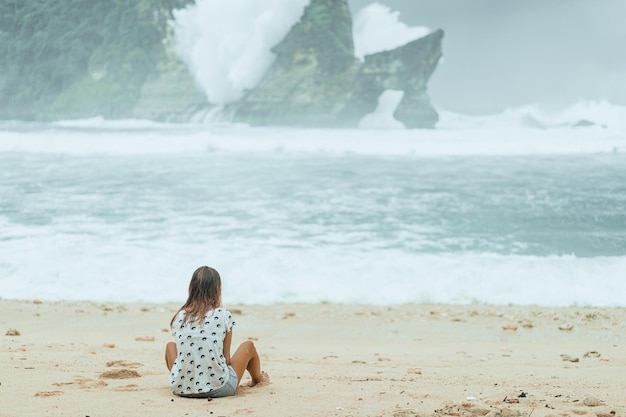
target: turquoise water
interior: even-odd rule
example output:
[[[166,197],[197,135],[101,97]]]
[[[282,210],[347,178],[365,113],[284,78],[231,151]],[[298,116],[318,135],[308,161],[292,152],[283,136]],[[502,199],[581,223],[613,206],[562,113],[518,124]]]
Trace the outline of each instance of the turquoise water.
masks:
[[[622,288],[621,278],[626,256],[626,154],[618,152],[525,153],[503,148],[502,154],[469,154],[362,153],[356,145],[346,151],[330,152],[283,146],[259,147],[246,140],[234,151],[232,145],[256,132],[220,133],[220,141],[191,150],[177,142],[197,138],[198,131],[157,131],[158,139],[169,144],[155,151],[146,148],[146,131],[124,131],[123,140],[102,146],[108,139],[122,137],[119,131],[28,129],[38,137],[22,136],[0,153],[0,297],[27,297],[165,301],[181,297],[163,289],[185,281],[198,264],[213,264],[236,286],[247,288],[230,296],[237,302],[313,301],[354,302],[499,302],[566,304],[620,304],[613,291]],[[572,290],[548,301],[516,286],[518,281],[551,289],[572,284]],[[366,289],[380,281],[390,283],[381,294]],[[590,294],[584,282],[591,280],[601,284]],[[262,131],[264,136],[285,135],[285,131]],[[514,290],[508,299],[502,298],[506,288]],[[219,149],[219,144],[228,142],[232,149]],[[346,133],[358,139],[359,131]]]
[[[528,255],[622,256],[626,254],[626,155],[468,157],[428,158],[410,157],[239,155],[220,154],[156,156],[96,156],[22,155],[9,153],[0,156],[0,162],[5,169],[2,178],[3,207],[0,213],[8,224],[25,228],[80,224],[118,228],[124,239],[156,239],[178,233],[182,227],[193,240],[194,231],[211,234],[220,239],[237,239],[246,244],[261,245],[269,239],[276,240],[278,245],[292,247],[333,244],[358,246],[364,249],[391,248],[413,253],[481,252]]]

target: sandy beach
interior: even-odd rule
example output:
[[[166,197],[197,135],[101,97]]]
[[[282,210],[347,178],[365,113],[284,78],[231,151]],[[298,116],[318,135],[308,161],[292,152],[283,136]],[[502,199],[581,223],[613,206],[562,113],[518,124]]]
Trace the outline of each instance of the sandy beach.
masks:
[[[626,309],[583,307],[558,308],[507,306],[402,305],[390,306],[277,304],[268,306],[229,306],[236,316],[233,345],[252,338],[261,355],[263,369],[269,373],[272,384],[259,387],[240,387],[235,397],[211,400],[178,398],[170,393],[163,356],[165,343],[170,340],[169,321],[178,305],[77,302],[17,301],[1,299],[0,304],[1,353],[0,358],[0,417],[37,416],[384,416],[404,417],[428,415],[451,416],[626,416]]]

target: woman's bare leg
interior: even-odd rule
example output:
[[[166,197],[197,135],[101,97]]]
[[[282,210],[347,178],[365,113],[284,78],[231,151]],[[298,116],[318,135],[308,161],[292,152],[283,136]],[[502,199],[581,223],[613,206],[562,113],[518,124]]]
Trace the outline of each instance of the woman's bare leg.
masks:
[[[231,364],[237,375],[239,383],[240,382],[244,374],[247,369],[253,381],[248,385],[253,386],[259,383],[269,382],[269,378],[266,373],[262,372],[259,356],[252,341],[247,341],[242,343],[234,354],[231,359]]]
[[[165,355],[165,360],[167,368],[171,371],[173,365],[177,356],[177,351],[176,344],[173,342],[168,342],[166,346]]]

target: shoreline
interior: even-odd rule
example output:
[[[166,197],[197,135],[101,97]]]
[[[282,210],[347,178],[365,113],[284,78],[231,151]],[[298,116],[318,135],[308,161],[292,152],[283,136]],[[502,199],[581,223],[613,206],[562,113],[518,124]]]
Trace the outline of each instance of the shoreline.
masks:
[[[233,350],[246,339],[254,340],[261,357],[263,369],[269,373],[272,383],[258,388],[239,387],[237,396],[210,401],[177,397],[170,393],[163,355],[166,342],[170,341],[169,322],[179,303],[109,303],[86,301],[49,301],[0,299],[1,364],[0,397],[10,399],[0,411],[0,417],[43,415],[127,416],[218,415],[292,416],[385,416],[404,417],[430,415],[448,416],[552,416],[571,415],[608,417],[626,414],[626,343],[626,307],[555,307],[495,305],[409,304],[386,306],[332,304],[227,305],[235,315]]]

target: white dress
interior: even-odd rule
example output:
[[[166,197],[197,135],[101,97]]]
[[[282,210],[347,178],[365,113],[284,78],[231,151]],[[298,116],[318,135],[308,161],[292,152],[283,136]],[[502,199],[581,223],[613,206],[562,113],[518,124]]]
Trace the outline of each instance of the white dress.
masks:
[[[202,395],[222,387],[228,378],[228,369],[223,352],[223,342],[226,334],[235,323],[229,309],[219,308],[208,312],[200,323],[183,323],[185,311],[179,312],[172,325],[172,334],[175,340],[178,353],[171,370],[170,385],[173,393],[179,395]]]

